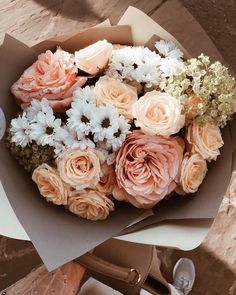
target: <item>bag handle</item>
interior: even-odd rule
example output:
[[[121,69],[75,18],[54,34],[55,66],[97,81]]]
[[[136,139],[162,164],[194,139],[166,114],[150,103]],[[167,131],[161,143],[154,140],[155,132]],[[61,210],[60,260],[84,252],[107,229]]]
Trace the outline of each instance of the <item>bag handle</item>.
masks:
[[[160,268],[160,263],[155,246],[132,243],[115,239],[111,239],[95,248],[93,252],[89,252],[78,258],[75,261],[83,266],[87,269],[86,278],[92,277],[120,292],[127,295],[138,295],[141,288],[146,290],[155,295],[165,295],[170,294],[170,290],[169,285],[161,273]]]
[[[77,262],[84,267],[95,272],[97,272],[103,275],[129,284],[133,286],[137,285],[140,281],[141,279],[141,275],[137,269],[131,268],[122,267],[109,262],[102,259],[91,253],[86,253],[86,254],[82,256],[75,260]]]

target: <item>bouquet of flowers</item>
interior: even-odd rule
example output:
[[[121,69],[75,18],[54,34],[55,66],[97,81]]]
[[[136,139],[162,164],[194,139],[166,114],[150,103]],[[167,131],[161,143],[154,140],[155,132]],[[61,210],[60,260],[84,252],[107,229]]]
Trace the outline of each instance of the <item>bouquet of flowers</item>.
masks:
[[[12,86],[11,91],[22,110],[17,117],[13,118],[8,129],[7,145],[12,154],[31,175],[41,194],[46,200],[56,205],[61,205],[78,216],[91,220],[105,220],[114,209],[116,200],[129,202],[137,208],[151,209],[162,200],[167,199],[175,193],[185,196],[197,191],[207,172],[207,163],[216,160],[224,143],[221,136],[221,130],[232,117],[236,109],[236,90],[234,78],[230,74],[227,68],[218,61],[211,63],[208,57],[203,54],[196,58],[186,59],[182,51],[171,41],[160,40],[155,43],[155,52],[144,46],[123,46],[110,43],[106,40],[101,40],[76,52],[67,52],[59,48],[54,52],[48,50],[38,56],[38,60],[26,70]]]

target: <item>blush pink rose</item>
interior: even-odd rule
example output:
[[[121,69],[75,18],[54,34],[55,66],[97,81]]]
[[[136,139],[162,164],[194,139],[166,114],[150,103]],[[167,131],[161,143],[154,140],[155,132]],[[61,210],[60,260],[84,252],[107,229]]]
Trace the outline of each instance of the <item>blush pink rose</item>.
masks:
[[[183,140],[179,136],[166,138],[158,136],[153,136],[144,134],[140,131],[135,131],[128,135],[127,138],[119,150],[116,160],[116,171],[118,187],[113,190],[114,197],[120,200],[125,200],[131,203],[136,207],[141,208],[151,208],[166,196],[175,190],[176,184],[179,180],[180,171],[180,167],[183,158],[184,144]],[[121,189],[125,189],[126,193],[122,198]]]
[[[73,91],[78,87],[83,86],[87,80],[87,78],[81,77],[77,77],[77,69],[70,54],[58,48],[54,54],[49,50],[39,55],[37,61],[27,69],[26,69],[21,77],[12,85],[11,90],[18,104],[24,109],[31,103],[32,99],[42,100],[42,98],[46,98],[49,102],[54,111],[59,112],[67,111],[71,104]]]

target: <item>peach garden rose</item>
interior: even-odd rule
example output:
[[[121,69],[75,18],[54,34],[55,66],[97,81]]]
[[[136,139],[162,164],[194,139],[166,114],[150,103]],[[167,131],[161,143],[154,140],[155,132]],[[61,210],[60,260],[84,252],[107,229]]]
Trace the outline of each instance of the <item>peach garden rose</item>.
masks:
[[[119,150],[116,160],[116,175],[119,188],[124,189],[127,193],[124,197],[124,199],[139,208],[151,208],[175,189],[176,184],[179,180],[180,168],[183,156],[184,144],[182,139],[179,136],[167,138],[156,136],[147,135],[139,131],[135,131],[128,135],[127,138]],[[121,199],[119,191],[117,188],[112,192],[115,198]]]
[[[220,128],[217,126],[209,124],[203,125],[200,124],[195,121],[193,124],[189,125],[187,132],[187,140],[189,144],[189,151],[192,153],[199,153],[206,161],[216,160],[217,156],[221,154],[219,149],[223,146],[224,143],[221,134]]]
[[[75,62],[77,67],[81,70],[89,74],[94,75],[95,75],[105,68],[107,65],[111,55],[113,47],[111,43],[110,43],[105,40],[101,40],[103,41],[99,41],[80,50],[75,52]]]
[[[147,93],[136,102],[133,107],[133,115],[135,119],[136,117],[135,124],[136,126],[141,128],[142,131],[146,134],[152,135],[156,135],[169,136],[178,133],[184,125],[185,121],[185,117],[181,114],[182,108],[178,100],[166,93],[162,93],[154,90]]]
[[[90,187],[95,187],[98,183],[100,179],[101,173],[101,166],[99,157],[94,149],[89,148],[85,150],[81,150],[80,148],[74,148],[66,151],[59,157],[57,159],[57,169],[59,174],[61,178],[65,183],[78,190]]]
[[[11,90],[18,104],[24,109],[30,104],[33,99],[41,100],[42,98],[46,98],[55,112],[63,112],[69,108],[72,100],[72,94],[76,87],[80,87],[85,84],[88,78],[81,77],[77,77],[77,69],[70,54],[58,48],[54,54],[49,50],[39,55],[37,61],[27,69],[24,72],[20,78],[12,85]]]
[[[116,107],[120,115],[122,115],[129,121],[133,119],[132,110],[133,105],[138,99],[137,90],[133,87],[123,83],[116,79],[107,77],[108,76],[102,76],[95,85],[94,90],[96,101],[98,106],[104,106],[111,103]]]
[[[47,201],[53,202],[54,204],[59,205],[65,205],[67,204],[68,196],[68,188],[63,182],[55,169],[54,169],[47,164],[42,164],[34,170],[32,177],[33,180],[37,185],[41,195],[47,199]]]
[[[207,165],[206,160],[203,159],[200,155],[196,153],[191,155],[190,156],[187,152],[184,156],[183,163],[182,161],[181,167],[180,180],[180,184],[184,192],[188,194],[196,192],[204,179],[207,172]]]

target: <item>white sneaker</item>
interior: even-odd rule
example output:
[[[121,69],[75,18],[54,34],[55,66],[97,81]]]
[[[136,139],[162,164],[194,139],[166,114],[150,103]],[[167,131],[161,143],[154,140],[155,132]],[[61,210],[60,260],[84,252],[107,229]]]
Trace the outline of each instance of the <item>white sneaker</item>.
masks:
[[[196,274],[195,273],[195,268],[193,263],[190,259],[186,258],[182,258],[180,259],[179,259],[174,268],[173,273],[173,284],[176,289],[181,293],[179,294],[187,295],[192,289],[195,279]]]

